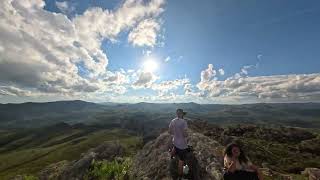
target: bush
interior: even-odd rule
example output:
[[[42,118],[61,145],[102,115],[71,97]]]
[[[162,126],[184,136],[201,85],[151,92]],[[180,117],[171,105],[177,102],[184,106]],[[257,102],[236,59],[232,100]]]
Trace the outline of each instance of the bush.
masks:
[[[91,169],[88,174],[88,176],[94,179],[107,179],[124,180],[128,179],[128,171],[132,163],[132,159],[130,158],[127,158],[123,159],[116,159],[112,161],[101,161],[93,162]]]
[[[24,178],[22,179],[27,180],[40,180],[36,177],[31,175],[26,175],[22,177]]]

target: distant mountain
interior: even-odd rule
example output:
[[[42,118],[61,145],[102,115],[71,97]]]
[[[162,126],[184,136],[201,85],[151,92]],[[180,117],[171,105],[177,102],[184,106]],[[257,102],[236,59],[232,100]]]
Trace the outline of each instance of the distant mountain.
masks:
[[[5,128],[16,128],[18,127],[29,128],[45,126],[60,122],[94,124],[106,124],[112,126],[128,127],[135,130],[148,131],[168,126],[169,121],[175,117],[175,109],[181,108],[188,113],[186,118],[195,119],[201,119],[221,125],[246,124],[250,123],[258,124],[262,124],[270,126],[290,126],[312,128],[320,128],[320,103],[281,103],[267,104],[263,103],[259,104],[228,105],[214,104],[180,103],[149,103],[143,102],[134,104],[110,103],[104,103],[98,104],[77,100],[79,101],[62,101],[43,103],[2,104],[0,104],[0,127]]]
[[[48,125],[52,124],[56,124],[58,122],[81,122],[87,120],[91,118],[90,116],[98,112],[102,111],[104,106],[98,104],[77,100],[73,101],[58,101],[54,102],[38,103],[30,102],[19,104],[0,104],[0,127],[35,127]]]

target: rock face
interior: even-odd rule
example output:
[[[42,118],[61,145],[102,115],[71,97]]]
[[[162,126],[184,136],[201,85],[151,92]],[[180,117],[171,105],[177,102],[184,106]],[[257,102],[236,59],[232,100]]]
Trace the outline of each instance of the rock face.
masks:
[[[169,151],[168,151],[171,144],[171,136],[166,132],[164,132],[156,139],[146,144],[142,150],[135,156],[132,167],[131,172],[134,179],[168,179],[172,179],[172,169],[174,166],[170,157]],[[188,144],[193,147],[194,166],[196,166],[191,169],[197,169],[194,175],[194,179],[209,180],[215,180],[222,179],[222,162],[223,164],[222,149],[223,147],[217,142],[199,133],[190,130],[188,133]]]
[[[107,142],[109,143],[104,143],[90,150],[85,154],[83,154],[81,158],[79,160],[68,162],[70,161],[63,161],[56,163],[52,164],[40,171],[38,176],[40,180],[78,180],[83,179],[83,178],[86,174],[93,160],[100,160],[104,159],[107,160],[111,160],[118,156],[122,156],[124,152],[124,148],[118,143],[114,142]]]
[[[304,175],[308,176],[309,180],[319,180],[320,178],[320,169],[316,168],[307,168],[301,173]]]

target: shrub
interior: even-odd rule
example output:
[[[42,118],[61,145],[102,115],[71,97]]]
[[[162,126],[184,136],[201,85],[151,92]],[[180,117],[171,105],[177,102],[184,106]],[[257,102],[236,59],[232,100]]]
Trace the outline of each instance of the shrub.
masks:
[[[99,161],[93,162],[91,169],[88,174],[88,176],[93,178],[96,179],[109,179],[124,180],[128,179],[128,171],[132,163],[132,162],[131,158],[125,158],[123,159],[116,159],[112,161]]]
[[[23,178],[25,180],[40,180],[36,177],[31,175],[24,175]]]

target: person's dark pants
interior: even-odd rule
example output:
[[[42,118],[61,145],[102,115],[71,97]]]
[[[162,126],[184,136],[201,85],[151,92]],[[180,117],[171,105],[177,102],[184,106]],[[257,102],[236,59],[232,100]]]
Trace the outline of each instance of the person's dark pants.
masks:
[[[186,155],[188,153],[188,149],[180,149],[176,147],[174,147],[175,151],[175,153],[179,158],[181,161],[185,161]]]
[[[224,180],[259,180],[258,174],[256,172],[252,172],[244,171],[240,170],[242,171],[238,171],[232,172],[234,173],[228,172],[224,173]]]

